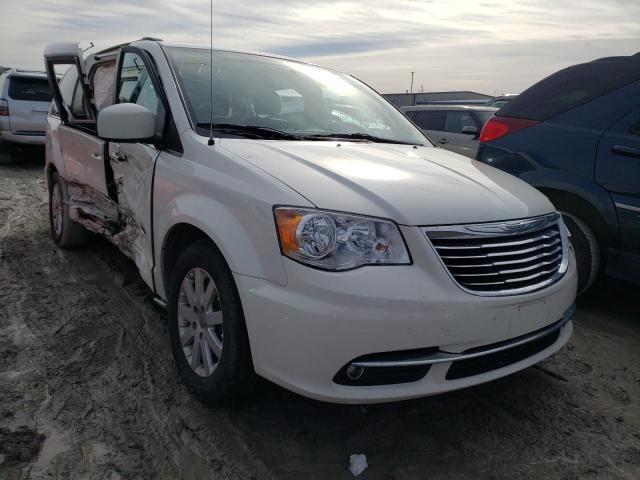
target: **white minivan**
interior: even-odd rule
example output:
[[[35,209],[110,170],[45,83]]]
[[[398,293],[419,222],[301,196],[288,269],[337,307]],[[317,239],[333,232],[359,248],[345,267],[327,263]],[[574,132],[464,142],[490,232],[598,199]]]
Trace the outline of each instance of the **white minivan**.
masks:
[[[147,38],[83,57],[76,43],[54,44],[45,49],[45,61],[55,101],[48,116],[46,162],[52,236],[61,248],[82,245],[92,232],[104,235],[134,261],[158,301],[167,305],[172,351],[185,384],[201,399],[214,403],[245,394],[256,374],[303,395],[331,402],[360,403],[399,400],[434,394],[485,382],[528,367],[559,350],[569,340],[576,287],[575,262],[564,223],[547,198],[517,178],[459,155],[435,147],[411,122],[376,92],[351,76],[305,63],[264,54],[214,50],[211,76],[211,49],[173,45]],[[65,67],[67,71],[59,84],[52,79]]]

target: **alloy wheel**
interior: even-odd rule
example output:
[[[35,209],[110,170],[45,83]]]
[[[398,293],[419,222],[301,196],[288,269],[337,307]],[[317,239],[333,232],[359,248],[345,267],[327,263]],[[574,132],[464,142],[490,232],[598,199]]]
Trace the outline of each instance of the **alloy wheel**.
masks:
[[[181,284],[178,302],[178,326],[181,344],[184,355],[192,370],[201,377],[208,377],[213,373],[220,361],[223,347],[223,316],[218,291],[212,277],[202,268],[193,268],[185,276]]]

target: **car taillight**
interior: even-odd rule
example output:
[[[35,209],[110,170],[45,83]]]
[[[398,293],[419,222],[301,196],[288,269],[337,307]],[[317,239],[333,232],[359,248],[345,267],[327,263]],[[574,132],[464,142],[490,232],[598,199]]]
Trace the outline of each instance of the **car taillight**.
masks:
[[[487,121],[481,131],[479,140],[481,144],[498,139],[510,134],[514,133],[534,125],[538,123],[538,121],[533,120],[499,116],[494,116]]]
[[[0,116],[8,116],[9,114],[9,109],[7,100],[3,99],[0,99]]]

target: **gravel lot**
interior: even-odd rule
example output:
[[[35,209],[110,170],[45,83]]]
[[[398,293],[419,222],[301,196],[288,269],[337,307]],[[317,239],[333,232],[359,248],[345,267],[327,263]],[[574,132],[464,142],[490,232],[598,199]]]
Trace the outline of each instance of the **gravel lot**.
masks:
[[[308,400],[264,382],[253,398],[232,407],[211,409],[191,398],[177,377],[170,352],[164,311],[156,307],[132,264],[100,238],[81,250],[61,251],[50,240],[42,159],[22,154],[13,165],[0,165],[0,478],[175,479],[349,479],[349,454],[366,453],[369,467],[359,479],[521,479],[640,479],[640,295],[637,287],[612,281],[603,282],[586,298],[579,301],[572,344],[543,364],[496,382],[459,392],[408,402],[363,407],[331,405]]]

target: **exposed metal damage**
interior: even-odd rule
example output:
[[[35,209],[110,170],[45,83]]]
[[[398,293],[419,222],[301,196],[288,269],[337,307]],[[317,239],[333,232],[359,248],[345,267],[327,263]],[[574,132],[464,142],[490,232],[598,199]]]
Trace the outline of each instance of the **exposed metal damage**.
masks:
[[[143,246],[146,239],[146,234],[136,222],[130,212],[115,203],[110,199],[86,185],[67,180],[69,199],[69,214],[72,221],[80,224],[88,230],[101,235],[105,237],[138,265],[144,262]]]

